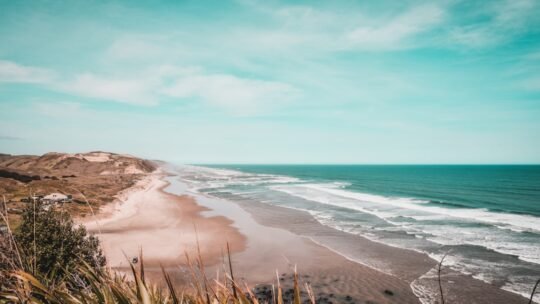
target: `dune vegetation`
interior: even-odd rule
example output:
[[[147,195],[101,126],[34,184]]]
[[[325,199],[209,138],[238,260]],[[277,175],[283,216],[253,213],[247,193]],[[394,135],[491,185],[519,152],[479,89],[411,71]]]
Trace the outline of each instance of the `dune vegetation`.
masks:
[[[29,205],[24,211],[21,224],[14,232],[7,226],[8,230],[0,235],[0,303],[199,303],[203,304],[216,303],[316,303],[310,285],[300,286],[298,276],[294,273],[294,286],[285,292],[277,279],[276,286],[252,289],[247,284],[234,281],[232,264],[230,258],[226,259],[227,271],[220,279],[209,279],[205,274],[203,263],[200,254],[193,258],[186,256],[190,284],[180,291],[173,283],[167,271],[162,267],[162,277],[164,284],[156,284],[145,278],[144,260],[142,250],[135,263],[130,263],[131,271],[127,274],[114,271],[106,266],[106,262],[99,246],[99,240],[88,234],[83,226],[76,227],[68,213],[51,208],[47,210],[35,205]],[[1,214],[2,220],[8,224],[7,214]]]

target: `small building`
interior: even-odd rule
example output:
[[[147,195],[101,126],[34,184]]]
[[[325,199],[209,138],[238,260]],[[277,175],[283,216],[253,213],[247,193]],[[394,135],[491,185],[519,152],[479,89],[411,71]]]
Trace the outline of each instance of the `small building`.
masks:
[[[47,195],[42,198],[42,202],[51,204],[52,203],[60,203],[71,202],[71,195],[66,195],[59,193],[52,193],[48,195]]]

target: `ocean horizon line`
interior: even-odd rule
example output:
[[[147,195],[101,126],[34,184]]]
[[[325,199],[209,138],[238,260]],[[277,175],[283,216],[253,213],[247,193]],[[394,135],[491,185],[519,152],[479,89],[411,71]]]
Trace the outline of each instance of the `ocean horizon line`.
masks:
[[[273,166],[540,166],[540,163],[409,163],[340,163],[184,163],[184,165],[201,166]],[[176,162],[170,161],[165,161],[168,162],[174,163]]]

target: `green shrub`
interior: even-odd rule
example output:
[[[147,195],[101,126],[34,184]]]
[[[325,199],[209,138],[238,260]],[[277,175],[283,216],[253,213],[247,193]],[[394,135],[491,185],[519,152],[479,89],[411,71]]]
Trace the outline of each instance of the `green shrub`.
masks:
[[[99,241],[96,237],[87,234],[86,229],[82,226],[75,227],[72,219],[66,212],[58,211],[51,208],[49,210],[31,205],[23,211],[22,222],[15,234],[16,240],[25,266],[35,277],[45,277],[53,281],[58,281],[68,274],[75,274],[82,260],[94,268],[100,268],[106,265],[105,258],[99,246]]]

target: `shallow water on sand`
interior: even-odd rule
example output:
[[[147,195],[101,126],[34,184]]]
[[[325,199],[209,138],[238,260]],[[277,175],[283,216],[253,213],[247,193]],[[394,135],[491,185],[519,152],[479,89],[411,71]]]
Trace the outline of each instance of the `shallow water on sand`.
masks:
[[[516,293],[528,295],[535,281],[540,275],[540,166],[216,166],[210,167],[184,166],[180,172],[183,179],[191,190],[223,198],[237,200],[249,200],[307,211],[322,224],[346,232],[363,236],[375,241],[394,246],[423,252],[437,259],[448,253],[445,263],[455,270]]]

